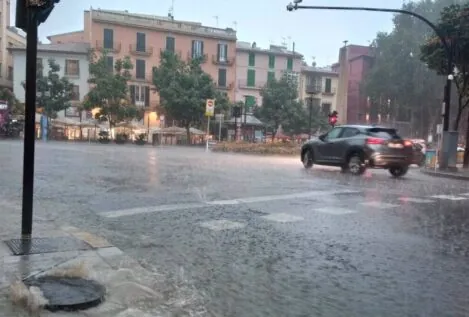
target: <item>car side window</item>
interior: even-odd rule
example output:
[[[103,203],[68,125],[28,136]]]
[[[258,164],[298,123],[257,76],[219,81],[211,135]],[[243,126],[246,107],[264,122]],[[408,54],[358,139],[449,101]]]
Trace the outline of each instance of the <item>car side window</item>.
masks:
[[[329,140],[337,139],[339,136],[343,129],[338,127],[333,129],[327,134],[326,139],[326,140],[331,141]]]
[[[349,138],[358,135],[360,133],[358,129],[354,128],[344,128],[344,130],[341,136],[341,138]]]

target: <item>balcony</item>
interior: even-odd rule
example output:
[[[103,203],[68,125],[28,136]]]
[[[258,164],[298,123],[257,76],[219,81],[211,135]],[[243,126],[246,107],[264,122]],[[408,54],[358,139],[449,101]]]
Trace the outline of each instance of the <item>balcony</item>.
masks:
[[[248,83],[247,79],[243,79],[245,80],[238,80],[238,88],[244,89],[259,90],[263,89],[267,83],[268,82],[255,82],[254,84],[250,83]]]
[[[331,90],[329,91],[324,91],[323,90],[322,95],[329,96],[334,96],[332,95],[336,94],[336,88],[331,88]]]
[[[145,73],[145,74],[144,78],[143,76],[138,78],[137,77],[135,73],[133,74],[132,75],[130,79],[132,82],[147,83],[152,83],[152,81],[153,73],[151,72],[149,73]]]
[[[129,52],[133,55],[140,56],[144,56],[148,57],[152,55],[153,53],[153,47],[148,47],[140,48],[139,46],[138,48],[136,44],[129,44]]]
[[[120,53],[121,49],[121,44],[119,43],[113,43],[112,48],[106,47],[105,46],[103,41],[98,41],[97,39],[96,44],[96,49],[100,51],[106,51],[114,53]]]
[[[235,59],[234,57],[230,58],[227,58],[224,60],[219,59],[218,55],[212,55],[212,63],[216,65],[225,66],[230,66],[234,65],[235,61]]]
[[[322,88],[321,85],[315,84],[309,84],[311,85],[306,85],[305,90],[306,93],[309,94],[318,94],[322,92]]]
[[[201,63],[205,63],[207,61],[208,57],[208,55],[207,54],[203,54],[203,55],[196,57],[201,59]],[[192,56],[192,53],[190,52],[188,52],[187,57],[188,60],[196,59]]]
[[[230,83],[224,86],[217,85],[216,88],[220,90],[224,90],[228,91],[233,89],[234,85],[233,83]]]

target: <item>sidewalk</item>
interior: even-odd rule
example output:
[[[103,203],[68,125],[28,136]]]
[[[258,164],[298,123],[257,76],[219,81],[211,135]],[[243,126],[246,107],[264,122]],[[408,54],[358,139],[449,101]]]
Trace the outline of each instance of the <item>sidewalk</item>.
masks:
[[[436,177],[446,178],[460,180],[465,180],[469,181],[469,171],[468,169],[464,169],[463,170],[462,165],[457,165],[458,170],[453,172],[451,171],[440,171],[437,167],[437,169],[433,168],[429,168],[425,167],[421,169],[421,172],[428,175]]]
[[[120,250],[102,238],[74,227],[57,226],[52,222],[39,219],[34,225],[33,238],[46,237],[72,237],[85,242],[90,246],[89,250],[76,250],[20,256],[14,256],[10,250],[3,241],[17,237],[20,226],[19,207],[6,203],[0,208],[0,237],[2,241],[0,245],[0,309],[1,315],[10,317],[31,316],[23,307],[19,307],[12,304],[10,287],[14,283],[31,276],[52,275],[64,276],[73,271],[74,276],[93,279],[103,284],[106,288],[107,294],[104,302],[97,307],[75,313],[67,312],[55,312],[41,311],[40,317],[59,317],[68,316],[91,317],[128,317],[189,316],[211,316],[203,307],[201,298],[195,294],[195,289],[187,286],[184,281],[168,281],[163,275],[145,268],[137,261],[127,256]]]

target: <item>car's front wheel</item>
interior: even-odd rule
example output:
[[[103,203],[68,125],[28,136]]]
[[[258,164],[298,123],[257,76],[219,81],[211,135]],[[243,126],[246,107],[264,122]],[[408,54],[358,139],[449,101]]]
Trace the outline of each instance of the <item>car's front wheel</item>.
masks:
[[[391,167],[389,170],[390,174],[394,177],[401,177],[405,175],[408,172],[409,166],[398,166],[396,167]]]
[[[312,150],[308,150],[310,149],[306,150],[305,150],[302,156],[302,162],[304,166],[304,168],[308,169],[312,168],[313,164],[313,154]]]

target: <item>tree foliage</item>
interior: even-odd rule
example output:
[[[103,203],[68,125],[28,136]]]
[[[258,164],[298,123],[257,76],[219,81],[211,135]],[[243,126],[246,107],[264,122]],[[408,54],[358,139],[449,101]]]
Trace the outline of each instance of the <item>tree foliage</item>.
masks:
[[[24,105],[20,103],[14,94],[11,90],[7,88],[2,88],[4,89],[0,89],[0,100],[5,100],[8,104],[9,110],[11,115],[24,115]]]
[[[49,70],[45,75],[43,65],[38,63],[37,68],[37,103],[39,107],[43,109],[43,113],[49,118],[56,118],[59,111],[65,110],[71,106],[70,102],[72,98],[73,88],[73,84],[66,78],[60,76],[60,65],[53,59],[48,59]]]
[[[98,108],[99,110],[96,115],[97,120],[108,121],[111,128],[117,123],[134,119],[142,120],[142,109],[131,104],[128,92],[128,82],[131,78],[131,72],[133,65],[129,57],[116,60],[113,66],[109,65],[106,52],[102,52],[99,57],[94,53],[92,53],[89,67],[90,77],[88,81],[91,84],[91,88],[85,99],[83,106],[87,110]]]
[[[257,117],[269,127],[275,130],[281,125],[283,129],[286,133],[291,133],[296,134],[306,132],[309,128],[309,107],[304,107],[303,103],[297,100],[298,96],[297,87],[294,81],[289,80],[286,75],[279,79],[273,79],[268,82],[261,92],[262,100],[262,105],[256,108],[254,112],[255,116]],[[327,120],[318,107],[312,107],[312,130],[323,128],[327,125]]]
[[[456,88],[458,97],[457,100],[457,110],[453,128],[457,131],[463,111],[469,104],[469,7],[469,2],[463,5],[455,4],[443,8],[437,26],[442,32],[446,39],[450,53],[452,63],[455,68],[453,84]],[[439,74],[446,76],[454,71],[448,68],[449,63],[448,58],[448,51],[438,37],[431,35],[421,47],[421,59],[430,69],[434,70]]]
[[[159,66],[153,68],[153,84],[160,97],[160,103],[166,114],[172,118],[181,122],[186,129],[188,138],[190,141],[190,129],[191,125],[201,123],[204,119],[205,107],[207,99],[216,99],[215,104],[215,110],[219,112],[225,110],[228,105],[228,99],[225,94],[217,91],[214,83],[210,75],[204,72],[201,67],[201,60],[197,59],[192,59],[187,62],[183,61],[177,55],[170,52],[162,52]]]

